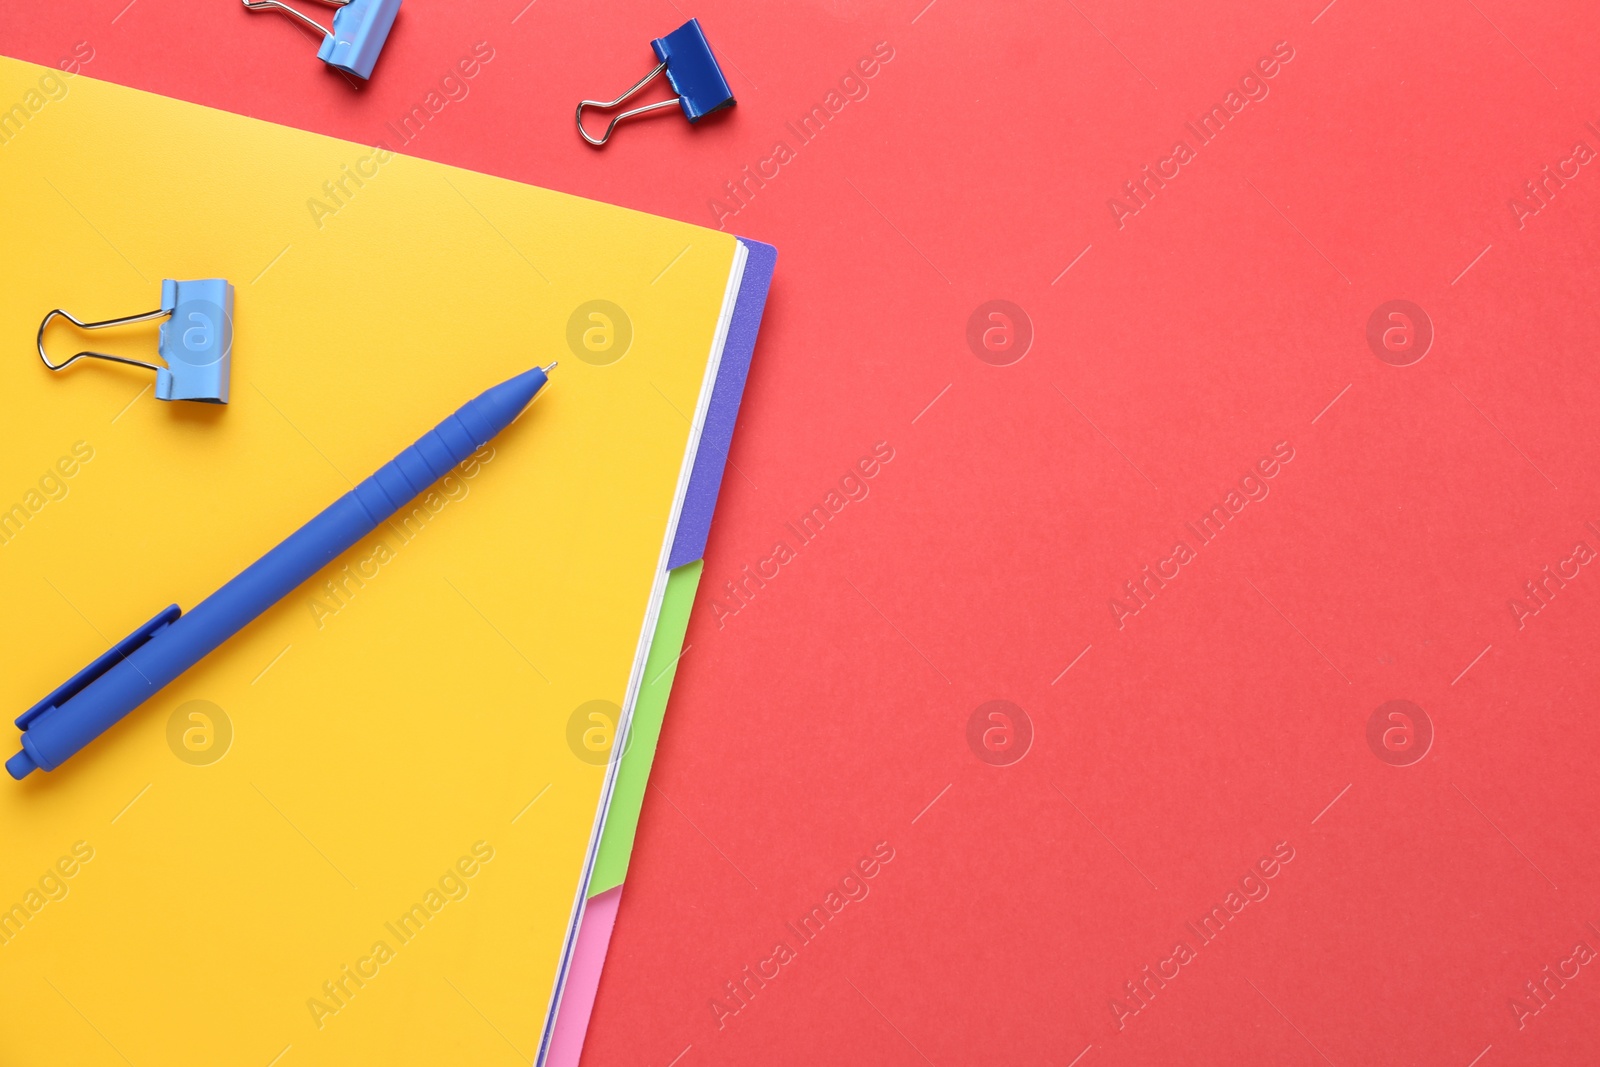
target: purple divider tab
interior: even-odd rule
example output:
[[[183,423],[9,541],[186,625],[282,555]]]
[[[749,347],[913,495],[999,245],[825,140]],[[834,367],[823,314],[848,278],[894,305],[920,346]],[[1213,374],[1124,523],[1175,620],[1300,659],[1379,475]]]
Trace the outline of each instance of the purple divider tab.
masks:
[[[747,263],[738,292],[724,350],[668,564],[669,570],[703,557],[712,519],[724,475],[729,451],[777,256],[775,246],[737,237],[748,253]]]

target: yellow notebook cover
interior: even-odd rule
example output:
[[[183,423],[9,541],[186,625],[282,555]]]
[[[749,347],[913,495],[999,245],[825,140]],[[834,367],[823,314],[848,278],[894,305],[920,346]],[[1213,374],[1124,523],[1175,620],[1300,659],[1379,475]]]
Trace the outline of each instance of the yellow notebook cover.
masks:
[[[472,396],[533,365],[561,360],[550,385],[514,426],[415,503],[55,772],[0,783],[0,1001],[0,1063],[260,1065],[485,1063],[536,1057],[606,784],[605,745],[636,692],[670,541],[743,259],[733,237],[0,58],[0,102],[27,101],[28,119],[0,142],[0,202],[8,205],[0,279],[0,602],[1,692],[17,715],[170,602],[190,608]],[[34,331],[52,307],[95,321],[158,307],[162,279],[225,277],[236,286],[231,403],[224,407],[155,400],[149,372],[88,360],[52,374],[34,352]],[[57,322],[46,336],[55,360],[86,347],[153,360],[157,323],[83,335]]]

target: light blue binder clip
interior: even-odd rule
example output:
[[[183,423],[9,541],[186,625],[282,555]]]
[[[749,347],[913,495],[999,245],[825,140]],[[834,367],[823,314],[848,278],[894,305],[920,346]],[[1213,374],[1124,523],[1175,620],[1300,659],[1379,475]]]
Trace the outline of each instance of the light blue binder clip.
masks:
[[[324,35],[317,57],[334,68],[365,80],[369,78],[401,6],[401,0],[318,0],[337,9],[331,30],[280,0],[242,0],[244,7],[253,10],[277,9]]]
[[[155,392],[158,399],[225,404],[229,401],[234,289],[225,279],[178,281],[163,280],[161,306],[153,311],[100,322],[82,322],[61,308],[50,311],[41,323],[37,337],[38,353],[50,370],[59,372],[83,357],[100,359],[155,371],[157,376]],[[61,363],[52,363],[44,347],[44,332],[57,315],[83,330],[103,329],[163,318],[158,334],[158,353],[167,365],[162,366],[122,356],[82,350]]]

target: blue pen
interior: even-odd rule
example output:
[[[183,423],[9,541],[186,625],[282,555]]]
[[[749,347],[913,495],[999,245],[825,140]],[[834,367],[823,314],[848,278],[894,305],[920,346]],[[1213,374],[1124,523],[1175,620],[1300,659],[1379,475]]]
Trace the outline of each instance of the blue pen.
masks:
[[[22,732],[22,750],[6,762],[6,770],[18,781],[36,769],[53,770],[315,574],[510,425],[546,383],[549,368],[535,368],[483,392],[186,614],[172,604],[15,720]]]

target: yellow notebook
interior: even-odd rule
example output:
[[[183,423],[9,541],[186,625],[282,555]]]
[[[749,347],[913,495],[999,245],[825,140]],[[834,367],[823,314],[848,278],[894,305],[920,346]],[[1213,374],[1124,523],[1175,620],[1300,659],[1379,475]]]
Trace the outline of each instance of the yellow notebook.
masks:
[[[0,784],[0,1063],[17,1064],[257,1065],[494,1063],[537,1058],[614,770],[604,754],[632,707],[740,278],[745,248],[724,234],[244,118],[10,60],[0,60],[0,101],[39,101],[0,143],[0,203],[7,205],[0,273],[0,603],[3,697],[15,716],[170,602],[191,607],[469,398],[531,366],[561,360],[551,384],[516,424],[422,498],[58,770]],[[158,307],[162,280],[210,277],[236,285],[231,403],[224,407],[157,401],[148,372],[87,360],[54,374],[34,354],[34,331],[52,307],[99,320]],[[153,359],[156,323],[84,336],[56,322],[47,336],[55,359],[86,347]]]

